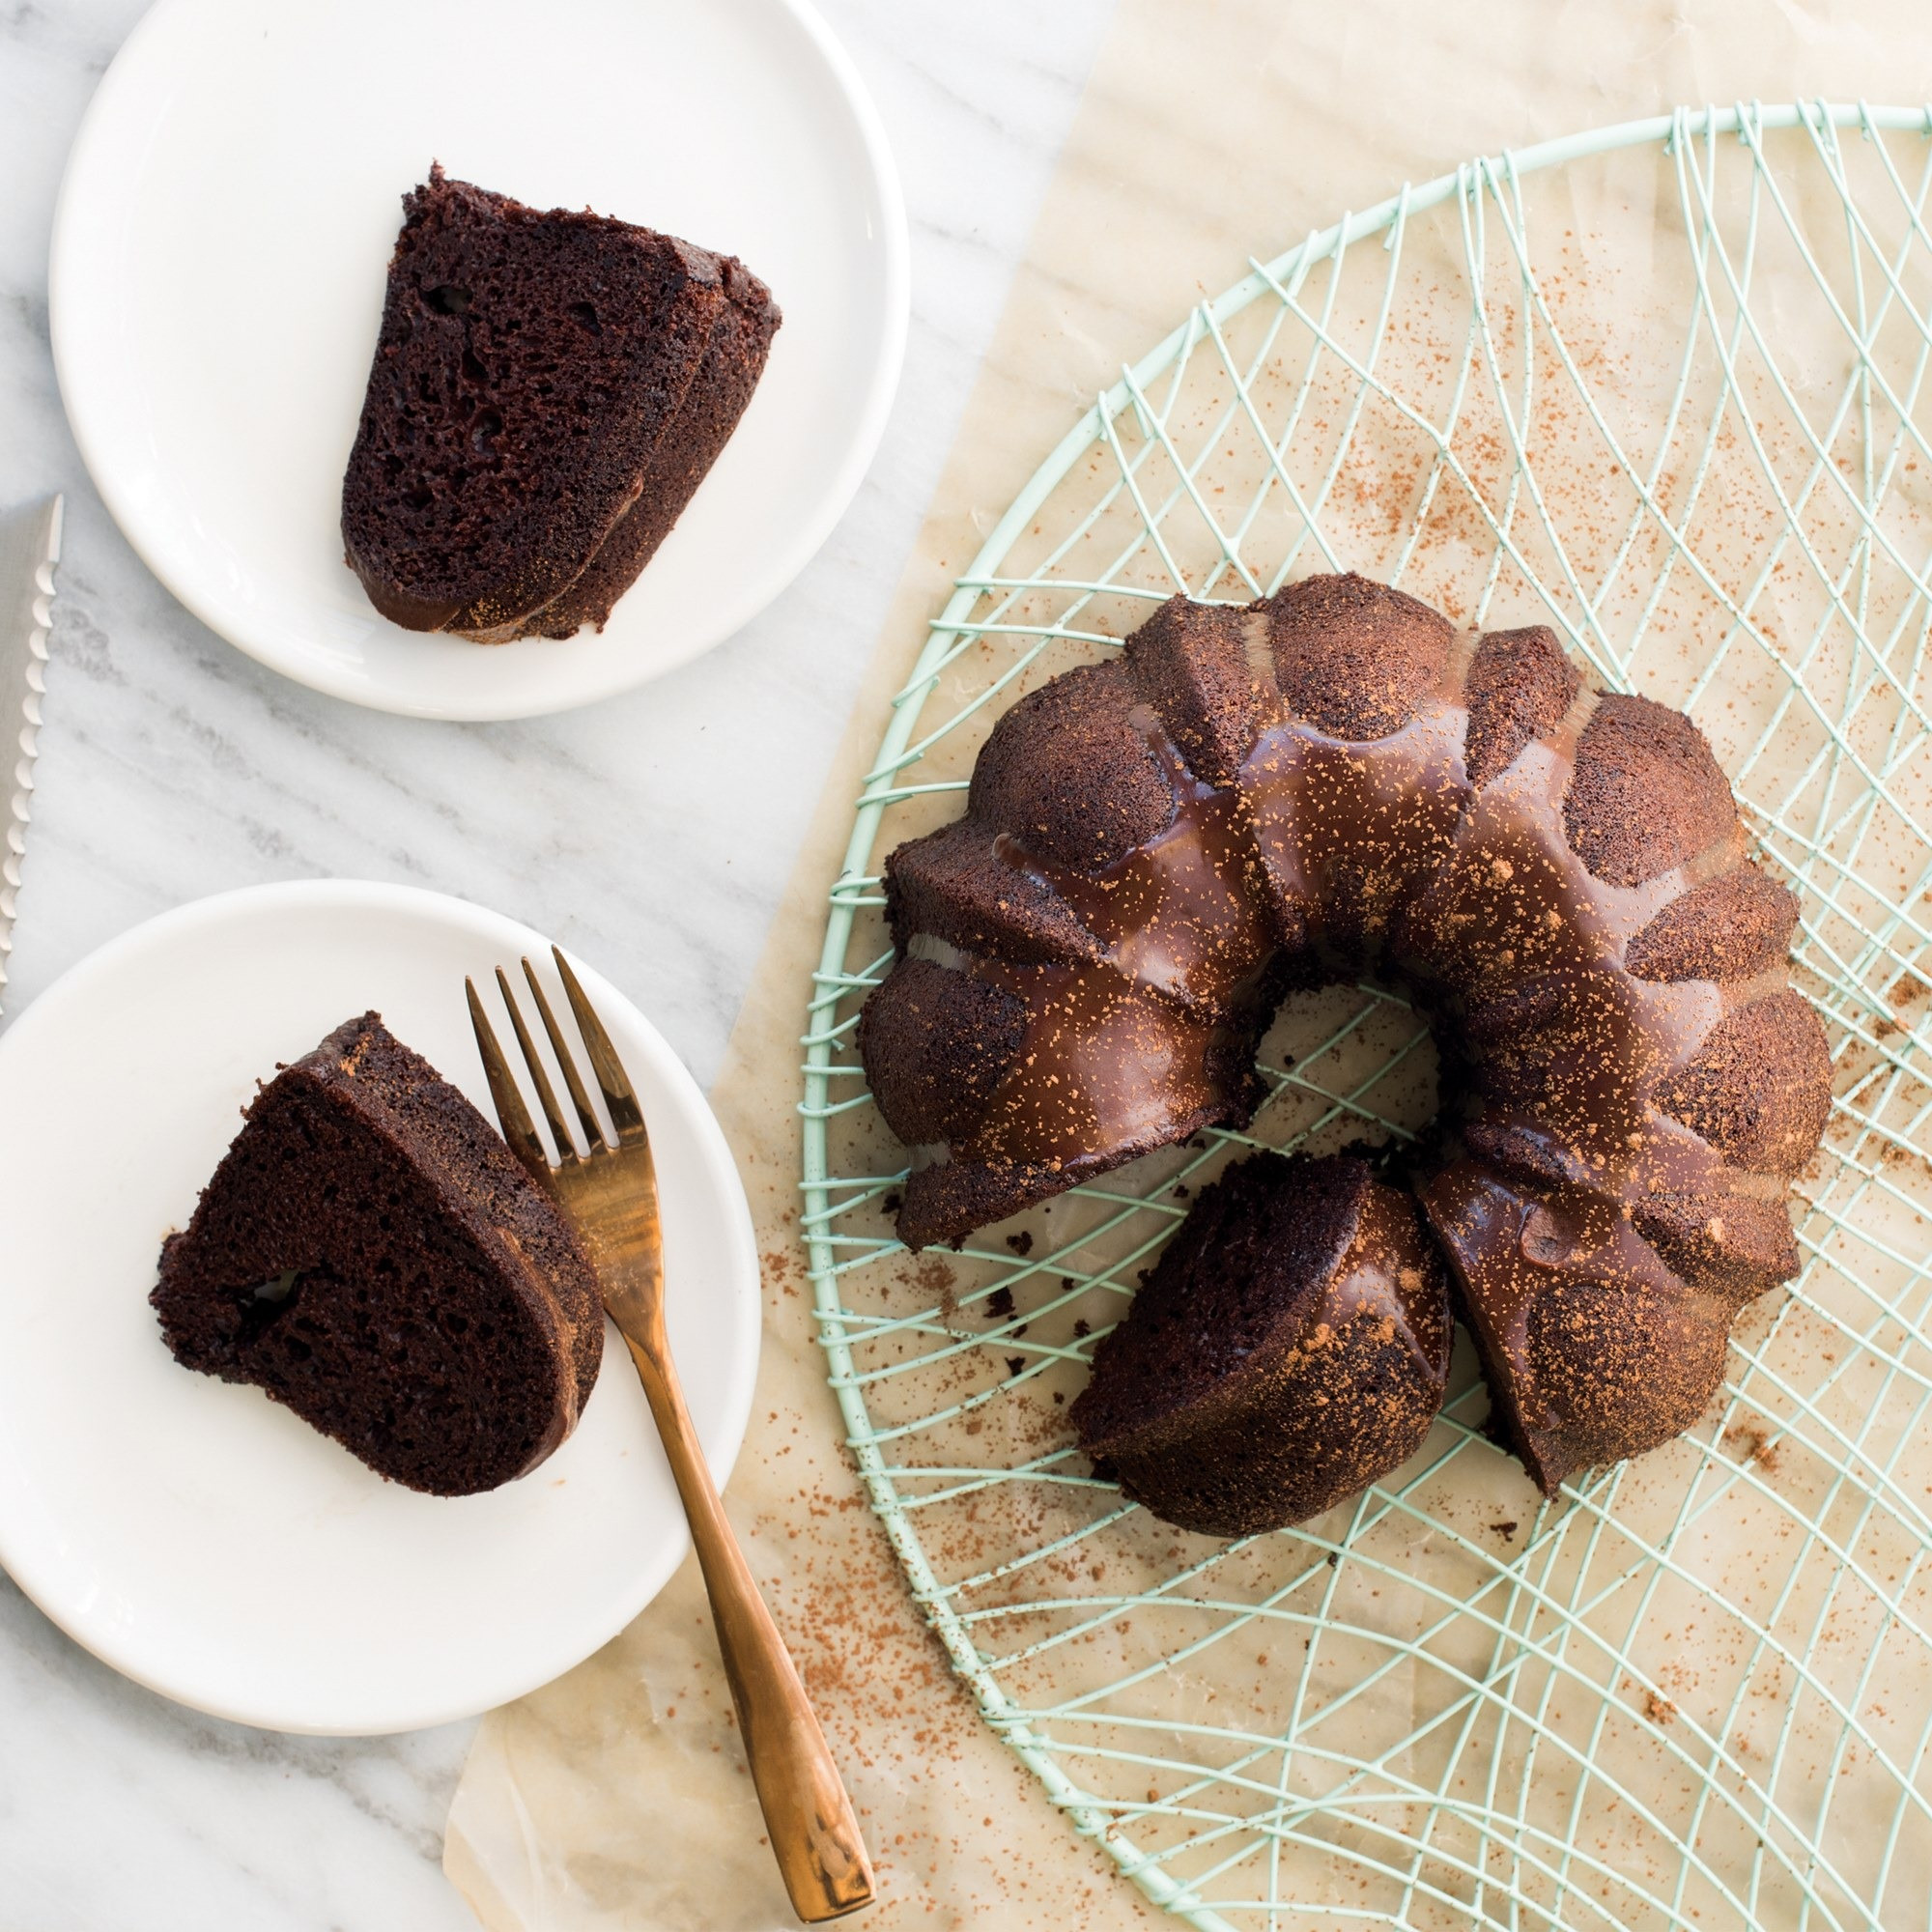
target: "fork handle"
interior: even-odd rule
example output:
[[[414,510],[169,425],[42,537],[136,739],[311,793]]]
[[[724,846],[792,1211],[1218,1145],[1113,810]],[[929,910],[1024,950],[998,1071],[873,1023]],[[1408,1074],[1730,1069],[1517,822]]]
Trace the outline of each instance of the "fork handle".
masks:
[[[750,1768],[782,1880],[797,1917],[810,1923],[836,1918],[871,1903],[875,1882],[852,1805],[798,1674],[738,1545],[702,1454],[667,1348],[647,1346],[626,1336],[661,1436],[692,1530]]]

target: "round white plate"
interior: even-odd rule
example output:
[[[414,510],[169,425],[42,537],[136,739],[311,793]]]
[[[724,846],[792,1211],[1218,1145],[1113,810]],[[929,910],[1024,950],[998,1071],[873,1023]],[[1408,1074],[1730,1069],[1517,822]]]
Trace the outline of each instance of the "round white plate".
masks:
[[[762,611],[811,557],[850,500],[881,435],[902,355],[908,298],[904,214],[889,148],[855,71],[805,0],[160,0],[128,39],[100,83],[72,150],[55,216],[50,324],[62,392],[81,453],[108,507],[147,564],[200,619],[261,661],[316,689],[384,710],[457,720],[518,717],[578,706],[657,676],[719,642]],[[338,499],[376,337],[402,196],[432,163],[539,207],[588,207],[740,256],[772,286],[786,318],[749,411],[682,519],[602,634],[488,647],[403,631],[378,616],[343,560]]]
[[[577,1432],[530,1475],[480,1497],[435,1499],[386,1482],[258,1391],[184,1370],[170,1356],[148,1300],[163,1235],[185,1222],[259,1080],[367,1007],[490,1113],[463,995],[464,977],[549,953],[541,934],[491,912],[428,892],[349,881],[255,888],[205,899],[147,923],[95,953],[36,1001],[0,1039],[0,1565],[57,1624],[105,1662],[158,1691],[216,1715],[276,1729],[360,1734],[414,1728],[476,1712],[523,1693],[571,1667],[620,1630],[666,1581],[688,1548],[688,1530],[636,1376],[615,1331]],[[760,1295],[750,1216],[728,1148],[696,1085],[649,1022],[600,976],[577,967],[639,1091],[652,1132],[662,1195],[670,1340],[708,1460],[722,1483],[743,1438],[758,1354]]]

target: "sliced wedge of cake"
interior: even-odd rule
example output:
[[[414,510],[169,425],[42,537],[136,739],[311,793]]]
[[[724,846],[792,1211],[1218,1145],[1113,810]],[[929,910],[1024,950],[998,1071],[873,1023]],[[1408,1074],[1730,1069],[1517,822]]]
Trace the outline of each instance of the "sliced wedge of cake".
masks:
[[[1156,1516],[1182,1528],[1229,1538],[1276,1528],[1319,1514],[1397,1467],[1419,1448],[1444,1398],[1452,1330],[1445,1276],[1409,1199],[1350,1154],[1315,1159],[1259,1153],[1231,1168],[1200,1196],[1118,1326],[1097,1347],[1092,1379],[1069,1410],[1081,1446],[1102,1472]]]
[[[348,1022],[262,1088],[185,1230],[165,1241],[153,1299],[169,1348],[185,1366],[262,1389],[384,1475],[418,1491],[453,1496],[490,1490],[539,1464],[572,1431],[598,1374],[605,1320],[594,1276],[563,1216],[468,1099],[369,1013]]]
[[[781,318],[767,287],[741,263],[645,228],[584,212],[537,210],[433,170],[429,181],[407,196],[362,413],[344,480],[342,524],[347,558],[377,609],[401,626],[497,642],[531,634],[566,638],[586,622],[599,627],[668,532],[744,413]]]

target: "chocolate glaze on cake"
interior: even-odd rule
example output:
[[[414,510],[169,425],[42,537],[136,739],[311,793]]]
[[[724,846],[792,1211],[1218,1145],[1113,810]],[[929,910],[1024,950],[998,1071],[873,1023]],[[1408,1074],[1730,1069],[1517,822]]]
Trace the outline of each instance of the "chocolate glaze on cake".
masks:
[[[1016,703],[983,748],[962,822],[894,851],[886,865],[887,912],[901,961],[867,1005],[859,1041],[882,1112],[914,1150],[898,1228],[909,1246],[943,1242],[1208,1124],[1242,1125],[1255,1102],[1252,1049],[1282,990],[1376,974],[1407,989],[1435,1028],[1460,1142],[1416,1189],[1485,1360],[1499,1419],[1547,1492],[1573,1470],[1640,1452],[1683,1430],[1718,1386],[1728,1325],[1743,1301],[1796,1271],[1786,1186],[1819,1143],[1832,1075],[1817,1017],[1784,983],[1794,902],[1747,861],[1728,783],[1690,720],[1641,697],[1590,692],[1545,627],[1463,636],[1415,599],[1354,577],[1309,579],[1248,610],[1170,602],[1107,664],[1069,672]],[[920,1095],[947,1094],[943,1128]]]
[[[1406,1195],[1375,1179],[1367,1163],[1351,1156],[1288,1159],[1264,1152],[1234,1166],[1203,1193],[1134,1299],[1125,1320],[1098,1345],[1092,1379],[1069,1411],[1083,1449],[1134,1498],[1176,1526],[1228,1537],[1257,1533],[1316,1516],[1405,1462],[1419,1448],[1444,1397],[1452,1332],[1446,1281]]]
[[[568,637],[585,622],[599,626],[664,539],[724,446],[752,396],[781,318],[767,287],[741,263],[656,232],[581,211],[541,211],[433,171],[429,182],[408,195],[361,418],[344,480],[343,530],[348,559],[379,611],[406,628],[454,632],[486,643],[526,636]]]
[[[152,1298],[169,1347],[184,1366],[262,1388],[382,1474],[416,1490],[455,1496],[492,1489],[535,1467],[571,1433],[598,1375],[605,1321],[594,1276],[563,1217],[466,1097],[367,1013],[342,1027],[262,1088],[184,1232],[168,1236]]]

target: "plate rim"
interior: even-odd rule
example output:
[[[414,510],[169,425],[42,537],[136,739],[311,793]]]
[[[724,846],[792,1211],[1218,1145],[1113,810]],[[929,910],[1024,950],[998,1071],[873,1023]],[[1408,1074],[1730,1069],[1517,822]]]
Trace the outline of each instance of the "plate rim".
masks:
[[[857,135],[877,214],[883,265],[880,349],[840,461],[833,467],[788,546],[781,547],[763,584],[732,606],[728,578],[717,604],[725,613],[718,623],[685,626],[642,666],[616,657],[607,669],[557,695],[512,700],[443,694],[427,703],[339,672],[322,658],[297,659],[276,648],[271,633],[247,637],[215,616],[209,600],[163,566],[165,553],[143,524],[135,493],[102,453],[102,429],[90,412],[85,380],[76,388],[74,346],[64,319],[72,313],[65,293],[84,245],[73,213],[76,180],[108,135],[121,95],[133,86],[126,57],[163,36],[174,15],[206,0],[155,0],[116,49],[84,108],[62,170],[48,242],[48,333],[61,405],[87,475],[120,533],[162,589],[214,636],[275,673],[330,697],[390,715],[467,723],[498,722],[555,715],[619,696],[673,672],[741,633],[781,598],[821,550],[851,506],[884,438],[902,370],[910,318],[910,239],[902,186],[882,119],[854,63],[810,0],[740,0],[785,15],[815,51]]]
[[[223,1697],[147,1664],[137,1668],[118,1656],[111,1624],[94,1628],[37,1570],[30,1538],[25,1564],[5,1499],[18,1485],[0,1478],[0,1566],[23,1595],[70,1639],[119,1675],[177,1704],[220,1719],[285,1734],[339,1737],[397,1735],[478,1716],[552,1683],[621,1633],[659,1595],[692,1549],[690,1532],[680,1512],[654,1559],[639,1562],[629,1589],[615,1594],[619,1613],[582,1649],[582,1638],[544,1655],[537,1671],[506,1672],[480,1693],[440,1697],[393,1714],[351,1713],[351,1722],[332,1721]],[[389,882],[322,876],[229,889],[184,902],[127,928],[76,961],[0,1031],[0,1078],[23,1031],[32,1037],[50,1023],[36,1013],[60,1014],[90,992],[92,983],[157,942],[167,946],[202,927],[297,903],[480,921],[551,944],[545,935],[507,915],[452,894]],[[701,1155],[727,1182],[728,1240],[740,1263],[711,1292],[736,1293],[747,1343],[732,1359],[707,1461],[721,1492],[728,1482],[747,1435],[763,1350],[762,1273],[750,1208],[734,1154],[701,1087],[650,1017],[592,965],[563,949],[593,995],[608,990],[663,1052],[663,1070],[693,1103],[689,1122]]]

